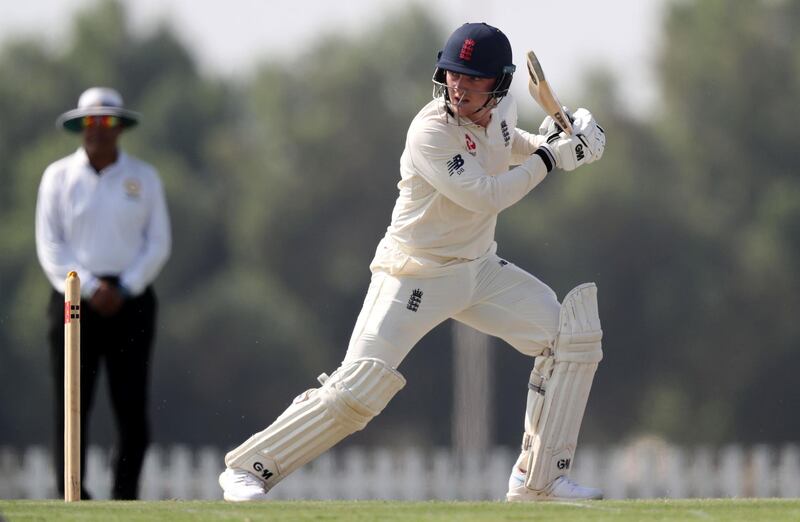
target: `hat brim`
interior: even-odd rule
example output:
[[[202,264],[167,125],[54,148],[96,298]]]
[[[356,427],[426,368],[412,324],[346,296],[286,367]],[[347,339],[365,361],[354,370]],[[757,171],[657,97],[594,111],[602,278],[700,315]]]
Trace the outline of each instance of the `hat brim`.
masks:
[[[119,118],[123,128],[129,128],[137,125],[140,118],[139,114],[133,111],[117,107],[99,106],[74,109],[63,113],[56,121],[56,126],[72,132],[81,132],[83,129],[81,119],[86,116],[114,116]]]
[[[494,78],[497,76],[488,76],[483,72],[467,67],[460,63],[442,59],[439,59],[437,66],[442,69],[471,76],[483,78]]]

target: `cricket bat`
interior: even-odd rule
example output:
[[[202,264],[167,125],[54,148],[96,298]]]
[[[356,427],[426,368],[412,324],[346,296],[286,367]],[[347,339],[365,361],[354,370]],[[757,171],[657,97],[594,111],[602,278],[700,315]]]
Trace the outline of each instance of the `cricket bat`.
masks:
[[[527,64],[529,75],[529,81],[528,85],[529,91],[534,99],[555,121],[567,134],[573,134],[573,129],[570,120],[546,79],[540,63],[538,59],[533,51],[527,51]]]

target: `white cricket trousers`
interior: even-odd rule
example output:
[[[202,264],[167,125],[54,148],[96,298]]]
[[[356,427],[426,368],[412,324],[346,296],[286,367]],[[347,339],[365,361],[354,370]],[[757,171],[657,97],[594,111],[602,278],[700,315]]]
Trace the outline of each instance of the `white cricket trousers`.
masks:
[[[444,320],[452,318],[487,334],[501,338],[522,353],[532,356],[540,355],[544,349],[553,347],[557,331],[560,306],[556,295],[548,286],[532,275],[492,253],[468,262],[425,270],[424,275],[393,275],[377,269],[373,274],[370,285],[348,346],[344,362],[362,358],[377,358],[396,369],[417,342],[427,333]]]

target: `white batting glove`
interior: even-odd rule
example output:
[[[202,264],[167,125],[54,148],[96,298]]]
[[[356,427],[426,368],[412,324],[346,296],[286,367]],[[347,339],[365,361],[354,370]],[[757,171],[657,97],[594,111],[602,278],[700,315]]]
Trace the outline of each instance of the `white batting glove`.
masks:
[[[575,134],[581,134],[586,137],[592,158],[586,163],[590,163],[599,160],[603,154],[606,142],[606,138],[604,130],[599,125],[590,112],[584,108],[579,108],[574,114],[573,127]]]
[[[552,117],[548,115],[544,119],[540,125],[539,130],[539,134],[547,136],[555,132],[559,132],[560,130],[555,123],[555,121]]]
[[[563,130],[555,121],[552,117],[548,115],[544,119],[540,125],[539,130],[539,135],[549,135],[555,132],[560,132]],[[562,108],[567,117],[571,123],[574,119],[571,114],[568,110],[566,106],[562,106]]]
[[[580,108],[573,114],[573,135],[568,135],[561,131],[553,119],[549,116],[545,118],[540,127],[540,132],[548,131],[547,143],[541,146],[548,150],[553,158],[555,166],[565,171],[571,171],[582,165],[591,163],[601,158],[603,154],[606,140],[604,131],[596,122],[590,112],[584,108]]]

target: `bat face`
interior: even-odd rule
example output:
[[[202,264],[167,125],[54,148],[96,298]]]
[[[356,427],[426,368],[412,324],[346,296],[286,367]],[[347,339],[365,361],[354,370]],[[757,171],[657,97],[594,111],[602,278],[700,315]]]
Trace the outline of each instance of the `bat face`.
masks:
[[[540,62],[533,51],[528,51],[526,56],[529,75],[529,82],[528,87],[530,93],[534,99],[555,121],[568,135],[573,133],[572,125],[563,108],[545,78]]]

